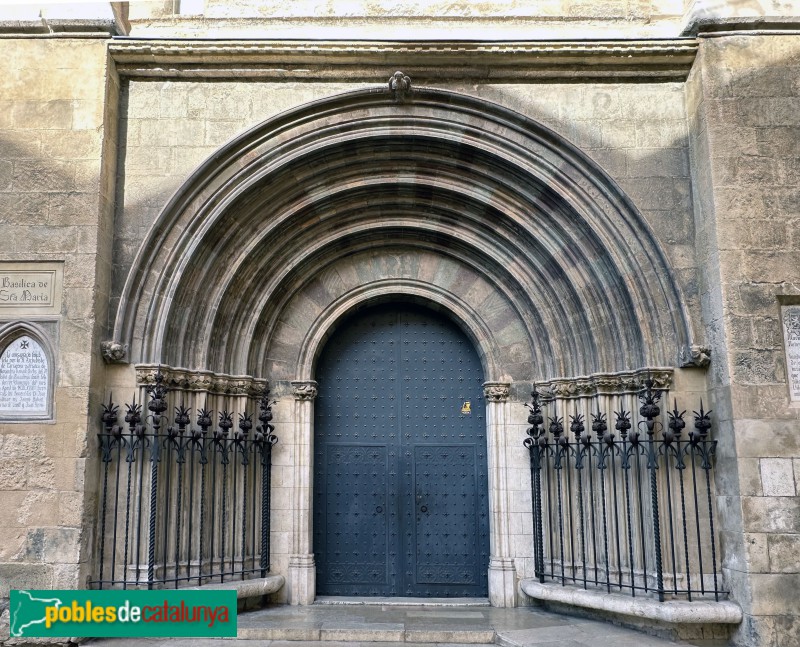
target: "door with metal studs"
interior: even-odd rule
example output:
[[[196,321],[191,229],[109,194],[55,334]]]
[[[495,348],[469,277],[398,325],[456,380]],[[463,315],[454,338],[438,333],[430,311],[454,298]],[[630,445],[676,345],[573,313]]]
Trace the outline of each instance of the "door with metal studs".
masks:
[[[319,357],[316,376],[319,387],[315,408],[313,529],[318,595],[442,597],[486,597],[489,554],[488,486],[482,368],[475,347],[456,325],[441,314],[410,304],[391,304],[360,311],[336,330]]]

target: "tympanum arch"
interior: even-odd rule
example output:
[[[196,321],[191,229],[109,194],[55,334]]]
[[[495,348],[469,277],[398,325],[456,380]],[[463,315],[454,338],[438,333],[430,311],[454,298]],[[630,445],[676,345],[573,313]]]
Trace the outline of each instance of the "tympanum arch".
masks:
[[[224,146],[189,178],[162,212],[139,251],[122,292],[115,321],[115,340],[130,346],[130,360],[269,377],[268,342],[282,316],[281,308],[336,259],[364,250],[403,246],[421,249],[478,269],[486,281],[496,286],[526,332],[530,362],[527,367],[492,367],[489,374],[525,380],[619,370],[646,365],[675,365],[680,351],[692,341],[685,305],[666,258],[645,220],[615,183],[583,153],[554,132],[515,112],[479,99],[440,90],[416,89],[406,103],[396,103],[386,91],[372,89],[339,95],[307,104],[262,123]],[[324,309],[356,286],[345,285],[325,296]],[[301,361],[295,380],[309,375]],[[434,286],[438,277],[415,277]]]

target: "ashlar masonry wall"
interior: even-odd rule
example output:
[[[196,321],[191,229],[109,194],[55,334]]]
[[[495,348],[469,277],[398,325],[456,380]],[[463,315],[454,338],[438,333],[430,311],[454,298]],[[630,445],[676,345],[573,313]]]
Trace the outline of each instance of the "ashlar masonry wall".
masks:
[[[780,316],[781,305],[800,303],[800,83],[800,42],[796,37],[743,35],[704,39],[687,88],[697,210],[697,243],[702,303],[712,354],[710,380],[719,427],[718,487],[725,574],[734,596],[747,614],[735,641],[742,645],[781,646],[800,643],[796,593],[800,584],[800,406],[789,401]]]
[[[0,599],[13,588],[84,588],[86,551],[91,544],[94,527],[86,521],[93,518],[95,484],[90,462],[95,455],[90,417],[94,418],[101,392],[95,388],[103,373],[98,350],[108,301],[112,231],[113,167],[116,153],[115,114],[117,81],[107,59],[105,39],[4,39],[0,75],[0,258],[3,263],[42,261],[63,266],[63,295],[61,311],[52,315],[0,314],[0,327],[23,320],[37,324],[52,337],[54,382],[54,420],[50,422],[0,422]]]

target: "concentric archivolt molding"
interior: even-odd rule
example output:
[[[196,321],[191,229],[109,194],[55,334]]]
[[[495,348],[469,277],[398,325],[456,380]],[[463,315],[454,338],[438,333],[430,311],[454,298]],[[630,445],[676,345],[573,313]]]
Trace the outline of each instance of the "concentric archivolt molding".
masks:
[[[282,114],[233,140],[199,168],[165,208],[139,252],[121,297],[115,325],[115,341],[130,344],[132,361],[267,377],[277,367],[290,378],[309,379],[308,363],[286,346],[308,344],[317,319],[341,297],[370,282],[385,281],[430,286],[428,300],[436,302],[435,289],[444,289],[465,328],[483,332],[494,351],[489,379],[537,379],[676,364],[680,351],[691,342],[683,301],[664,255],[646,223],[613,181],[586,156],[553,132],[516,113],[486,102],[447,92],[418,89],[400,106],[383,87],[331,97]],[[476,296],[468,288],[478,283],[489,287]],[[297,365],[285,365],[292,351]],[[511,361],[522,353],[528,362]]]

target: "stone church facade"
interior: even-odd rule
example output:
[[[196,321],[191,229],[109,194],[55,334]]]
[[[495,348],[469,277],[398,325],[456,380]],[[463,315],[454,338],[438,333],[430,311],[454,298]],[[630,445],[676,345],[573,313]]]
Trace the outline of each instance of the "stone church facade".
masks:
[[[652,375],[684,409],[711,408],[716,449],[711,510],[722,588],[742,613],[724,634],[733,644],[784,647],[800,640],[796,595],[800,580],[800,11],[789,2],[467,2],[307,3],[185,1],[0,8],[0,281],[0,584],[0,597],[17,588],[84,588],[97,581],[98,553],[104,530],[104,464],[98,443],[104,401],[146,400],[158,372],[171,389],[169,406],[255,409],[267,383],[273,400],[268,559],[271,573],[283,577],[274,601],[310,605],[319,592],[341,594],[320,528],[335,508],[328,440],[343,431],[349,448],[380,448],[382,440],[358,440],[357,425],[387,433],[388,452],[405,450],[402,401],[439,395],[427,382],[461,375],[459,361],[474,351],[472,396],[453,391],[461,411],[417,409],[420,438],[449,415],[476,424],[475,499],[485,508],[485,554],[476,548],[476,592],[503,608],[535,603],[520,584],[536,577],[530,454],[524,445],[532,390],[550,394],[550,415],[590,414],[597,402],[637,410],[637,385]],[[359,321],[356,345],[381,321],[411,323],[415,335],[439,326],[459,350],[425,373],[432,352],[390,358],[337,346]],[[400,480],[388,490],[399,502],[369,501],[376,514],[403,508]],[[382,362],[377,373],[355,371],[359,359]],[[372,339],[401,349],[408,337]],[[408,594],[387,584],[383,595]],[[711,612],[709,624],[731,622]]]

